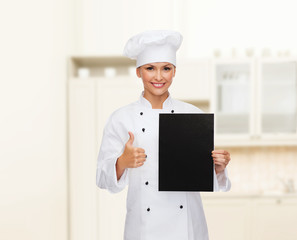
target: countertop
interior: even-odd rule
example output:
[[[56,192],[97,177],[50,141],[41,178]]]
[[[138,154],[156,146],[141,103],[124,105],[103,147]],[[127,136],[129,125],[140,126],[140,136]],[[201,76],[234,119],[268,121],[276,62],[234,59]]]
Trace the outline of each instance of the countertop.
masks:
[[[201,196],[203,199],[218,198],[297,198],[297,192],[292,193],[274,192],[262,192],[264,193],[258,192],[243,193],[231,192],[201,192]]]

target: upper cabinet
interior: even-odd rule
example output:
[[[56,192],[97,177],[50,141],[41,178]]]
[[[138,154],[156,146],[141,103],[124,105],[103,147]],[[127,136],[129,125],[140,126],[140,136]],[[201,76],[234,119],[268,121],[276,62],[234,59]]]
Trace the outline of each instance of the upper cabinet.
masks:
[[[214,69],[215,79],[216,80],[214,88],[212,89],[214,98],[213,106],[215,107],[216,119],[216,132],[219,134],[225,134],[248,135],[251,130],[251,118],[250,114],[252,110],[252,96],[253,67],[251,62],[238,61],[233,63],[221,62],[222,63],[217,62]]]
[[[297,119],[296,100],[297,90],[296,59],[249,59],[247,60],[225,60],[214,61],[212,65],[212,84],[211,110],[216,113],[215,123],[216,141],[217,145],[222,145],[226,146],[235,145],[260,145],[297,144]]]
[[[297,91],[296,78],[297,80],[296,71],[296,61],[259,61],[259,86],[258,91],[260,96],[258,109],[259,121],[259,131],[263,134],[268,135],[296,135],[296,97]]]

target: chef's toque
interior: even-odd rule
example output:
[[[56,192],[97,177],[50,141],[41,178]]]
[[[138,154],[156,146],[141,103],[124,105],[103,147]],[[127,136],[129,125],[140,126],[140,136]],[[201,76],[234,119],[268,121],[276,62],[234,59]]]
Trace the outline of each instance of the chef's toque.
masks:
[[[123,55],[128,57],[132,59],[136,59],[136,67],[138,67],[148,63],[159,62],[167,62],[171,63],[176,66],[176,52],[180,46],[183,38],[179,32],[168,30],[153,30],[149,31],[145,31],[130,38],[127,42],[124,49]]]

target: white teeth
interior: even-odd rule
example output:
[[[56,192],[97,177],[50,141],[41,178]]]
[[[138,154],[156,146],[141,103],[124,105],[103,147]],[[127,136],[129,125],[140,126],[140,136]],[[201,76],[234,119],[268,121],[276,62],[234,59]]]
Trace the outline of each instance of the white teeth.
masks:
[[[159,84],[153,83],[154,86],[159,87],[163,86],[165,84]]]

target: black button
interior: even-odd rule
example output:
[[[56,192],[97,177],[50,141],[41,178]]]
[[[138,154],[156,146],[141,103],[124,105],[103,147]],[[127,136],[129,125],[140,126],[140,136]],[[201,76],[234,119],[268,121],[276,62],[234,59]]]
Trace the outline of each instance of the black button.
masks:
[[[144,183],[147,185],[150,183],[148,181]]]
[[[150,210],[150,208],[147,208],[148,213]]]
[[[147,158],[147,155],[144,157]]]
[[[143,115],[143,112],[140,112],[140,115]]]
[[[142,131],[145,132],[145,128],[142,128]]]
[[[171,113],[174,113],[174,110],[171,110]]]
[[[183,205],[180,205],[180,209],[184,208],[183,207]]]

